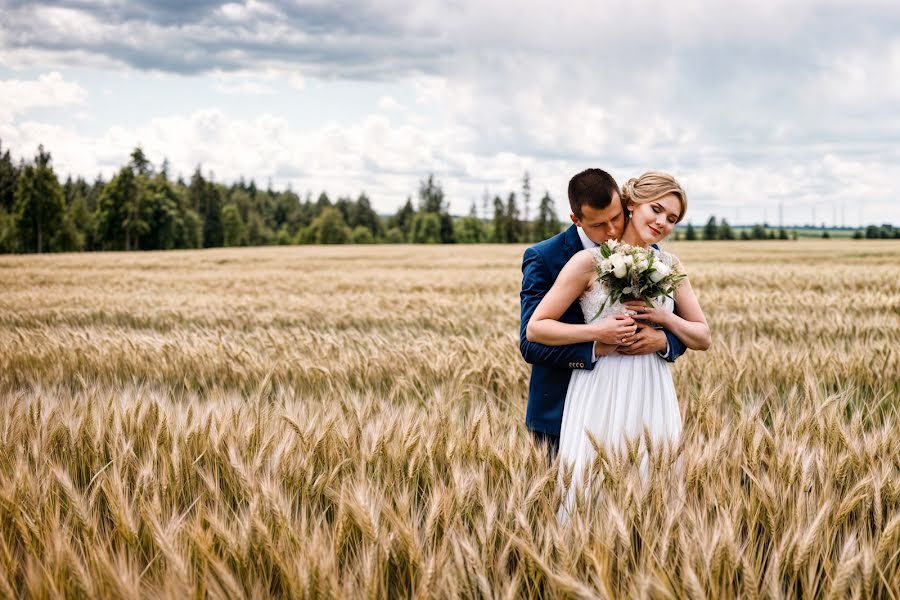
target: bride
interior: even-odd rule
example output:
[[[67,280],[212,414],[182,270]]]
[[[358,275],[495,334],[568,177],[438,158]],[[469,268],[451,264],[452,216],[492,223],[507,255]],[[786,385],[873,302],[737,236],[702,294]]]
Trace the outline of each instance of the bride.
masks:
[[[564,522],[575,501],[575,490],[580,484],[586,491],[591,483],[580,479],[595,457],[591,436],[612,454],[621,451],[628,441],[641,437],[646,427],[654,445],[675,444],[680,438],[682,423],[671,373],[665,360],[655,353],[631,355],[619,353],[619,348],[631,344],[631,337],[623,337],[617,345],[597,344],[596,353],[601,355],[593,370],[574,370],[571,376],[565,400],[560,435],[559,455],[562,463],[572,466],[574,477],[558,516]],[[555,346],[596,340],[594,330],[586,325],[562,323],[557,319],[578,298],[585,315],[595,315],[608,297],[606,287],[596,279],[595,267],[602,258],[597,247],[580,251],[572,257],[535,310],[527,326],[526,336],[529,341]],[[680,264],[674,255],[658,249],[655,244],[665,238],[685,216],[688,198],[679,183],[667,173],[650,171],[636,179],[632,178],[622,187],[622,201],[626,205],[628,221],[619,242],[650,249],[669,267]],[[664,298],[651,308],[642,301],[608,303],[597,319],[625,311],[644,326],[664,326],[690,349],[706,351],[711,342],[709,327],[689,281],[686,277],[677,287],[673,299]],[[646,455],[640,468],[645,469]]]

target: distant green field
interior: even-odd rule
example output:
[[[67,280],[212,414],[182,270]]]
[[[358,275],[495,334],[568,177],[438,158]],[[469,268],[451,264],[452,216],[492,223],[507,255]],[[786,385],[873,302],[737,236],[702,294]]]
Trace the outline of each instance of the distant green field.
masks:
[[[840,238],[847,239],[851,238],[857,230],[853,229],[808,228],[785,228],[791,238],[796,233],[797,238],[821,238],[824,231],[827,231],[831,238]],[[731,226],[735,237],[739,237],[745,230],[748,234],[752,232],[752,226]],[[769,227],[766,232],[774,232],[777,237],[779,231],[779,227]],[[678,227],[678,233],[683,237],[686,231],[686,227]],[[695,226],[698,237],[702,237],[702,226]]]
[[[818,228],[799,228],[795,229],[787,228],[789,236],[795,233],[801,238],[821,238],[824,231],[827,231],[831,238],[851,238],[857,230],[853,229],[840,229]],[[741,231],[747,231],[749,234],[752,229],[751,227],[737,227],[733,229],[739,236]],[[778,228],[768,228],[769,231],[774,231],[777,236]]]

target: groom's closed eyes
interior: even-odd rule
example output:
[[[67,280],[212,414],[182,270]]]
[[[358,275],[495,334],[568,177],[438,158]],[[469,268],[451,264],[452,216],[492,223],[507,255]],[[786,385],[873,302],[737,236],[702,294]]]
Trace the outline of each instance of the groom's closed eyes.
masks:
[[[613,224],[619,220],[621,216],[621,209],[618,213],[611,217],[607,220],[588,224],[588,227],[594,228],[607,227],[611,224]]]

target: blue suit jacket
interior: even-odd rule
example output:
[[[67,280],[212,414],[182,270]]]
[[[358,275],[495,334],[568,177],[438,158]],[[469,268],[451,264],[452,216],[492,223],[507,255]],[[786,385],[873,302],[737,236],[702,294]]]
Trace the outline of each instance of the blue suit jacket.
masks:
[[[534,311],[555,280],[568,260],[583,248],[576,226],[572,225],[564,232],[526,249],[522,265],[523,279],[521,293],[520,349],[524,358],[532,367],[526,416],[526,425],[529,429],[559,436],[565,397],[572,369],[591,369],[595,366],[592,358],[593,346],[591,342],[562,346],[549,346],[527,341],[526,336],[527,325]],[[670,349],[667,360],[672,362],[686,350],[685,344],[667,330],[663,330],[667,337]],[[582,324],[586,321],[577,300],[565,312],[559,320],[566,323]]]

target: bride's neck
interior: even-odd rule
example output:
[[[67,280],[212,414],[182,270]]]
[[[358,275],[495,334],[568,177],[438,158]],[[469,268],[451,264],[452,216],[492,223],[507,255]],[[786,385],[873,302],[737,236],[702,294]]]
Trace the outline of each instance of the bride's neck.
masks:
[[[649,244],[639,238],[635,231],[632,227],[628,226],[625,230],[620,241],[627,244],[639,247],[648,248]]]

